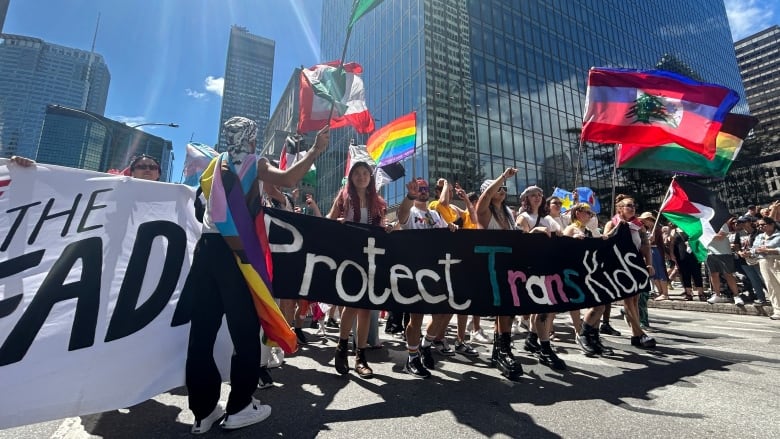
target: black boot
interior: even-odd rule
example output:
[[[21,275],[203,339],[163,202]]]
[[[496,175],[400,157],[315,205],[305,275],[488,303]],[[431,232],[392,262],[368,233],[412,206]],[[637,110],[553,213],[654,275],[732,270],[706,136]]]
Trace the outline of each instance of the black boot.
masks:
[[[498,346],[499,340],[498,333],[494,331],[493,343],[490,362],[491,367],[495,367],[496,365],[497,360],[498,356]]]
[[[335,367],[338,373],[342,375],[345,375],[349,373],[348,354],[348,339],[340,339],[336,348],[335,359]]]
[[[511,333],[503,333],[499,335],[498,342],[498,346],[495,363],[497,368],[501,371],[502,375],[506,376],[507,378],[514,379],[524,374],[520,363],[516,361],[511,350]]]
[[[599,346],[594,345],[593,337],[593,333],[596,332],[596,328],[589,325],[583,322],[581,332],[577,335],[576,339],[577,343],[583,352],[587,355],[596,355],[601,353]]]

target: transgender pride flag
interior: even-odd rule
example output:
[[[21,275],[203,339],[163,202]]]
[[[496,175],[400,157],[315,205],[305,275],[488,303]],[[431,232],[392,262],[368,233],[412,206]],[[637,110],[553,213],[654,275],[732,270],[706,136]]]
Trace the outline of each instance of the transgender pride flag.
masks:
[[[590,68],[581,140],[602,143],[621,143],[645,146],[655,146],[674,143],[710,159],[715,155],[715,141],[726,114],[739,100],[738,94],[732,90],[718,85],[698,82],[677,74],[660,70],[643,70]]]
[[[200,177],[213,158],[220,154],[208,145],[197,143],[189,142],[186,147],[186,154],[182,178],[182,183],[194,187],[200,186]]]

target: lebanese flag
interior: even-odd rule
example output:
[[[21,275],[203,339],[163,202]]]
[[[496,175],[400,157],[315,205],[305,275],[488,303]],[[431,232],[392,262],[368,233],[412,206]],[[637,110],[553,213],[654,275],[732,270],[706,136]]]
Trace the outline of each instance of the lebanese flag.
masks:
[[[301,70],[299,100],[299,115],[298,132],[303,133],[319,130],[329,123],[332,129],[349,125],[353,126],[358,133],[370,133],[375,129],[374,119],[369,112],[365,100],[365,92],[363,82],[359,75],[362,73],[362,67],[356,63],[347,63],[340,67],[338,60]]]
[[[740,98],[735,91],[718,85],[698,82],[678,74],[660,70],[645,70],[590,68],[581,140],[602,143],[615,143],[654,146],[675,143],[711,160],[715,156],[716,138],[726,115]]]
[[[720,201],[715,193],[703,187],[693,183],[673,179],[670,187],[670,191],[659,210],[666,218],[677,226],[688,236],[691,249],[701,263],[707,259],[707,247],[729,218],[729,213],[725,205]]]

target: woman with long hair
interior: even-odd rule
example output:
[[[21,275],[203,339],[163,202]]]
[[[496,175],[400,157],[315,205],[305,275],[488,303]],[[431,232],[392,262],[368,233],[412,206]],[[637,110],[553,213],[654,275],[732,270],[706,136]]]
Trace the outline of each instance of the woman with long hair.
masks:
[[[347,183],[341,190],[336,197],[327,218],[334,219],[342,222],[347,221],[385,227],[385,217],[387,205],[384,199],[378,194],[372,168],[365,162],[357,162],[352,165],[348,175]],[[355,336],[355,370],[361,378],[369,378],[373,377],[373,370],[368,366],[365,356],[365,350],[369,348],[368,343],[371,310],[348,307],[343,308],[339,330],[339,339],[335,355],[335,367],[338,373],[344,375],[349,372],[348,355],[348,338],[356,317],[357,319],[357,328]]]
[[[645,225],[636,217],[637,205],[633,197],[620,193],[616,198],[617,214],[605,226],[604,235],[608,236],[611,232],[615,231],[620,224],[628,224],[633,242],[642,255],[646,264],[646,268],[651,278],[655,274],[652,262],[650,242],[647,237]],[[641,327],[639,312],[639,294],[623,299],[624,308],[626,317],[632,331],[631,344],[636,347],[647,348],[652,348],[656,346],[655,339],[645,334]],[[582,331],[586,330],[585,324]]]
[[[484,181],[480,188],[481,194],[476,205],[476,211],[479,229],[498,230],[517,230],[512,213],[506,203],[506,180],[517,174],[517,168],[507,168],[497,179]],[[523,374],[522,366],[515,358],[512,352],[511,331],[512,316],[497,316],[491,360],[491,364],[496,366],[506,378],[513,379]]]
[[[566,370],[565,362],[559,358],[552,348],[550,342],[551,335],[553,331],[554,313],[542,313],[529,315],[529,332],[525,342],[524,349],[538,357],[540,363],[548,366],[556,370]],[[517,227],[527,233],[543,233],[548,236],[557,235],[555,227],[552,220],[548,218],[548,212],[542,189],[532,185],[523,190],[520,197],[521,208],[516,220]],[[574,324],[578,324],[573,316]]]
[[[612,350],[601,343],[599,332],[599,322],[606,309],[606,305],[600,305],[591,308],[586,311],[579,328],[577,328],[576,340],[584,352],[591,354],[601,354],[612,355]],[[570,208],[572,223],[564,229],[563,235],[569,237],[580,239],[590,238],[594,237],[592,231],[588,228],[588,224],[594,215],[590,205],[586,203],[578,203]]]

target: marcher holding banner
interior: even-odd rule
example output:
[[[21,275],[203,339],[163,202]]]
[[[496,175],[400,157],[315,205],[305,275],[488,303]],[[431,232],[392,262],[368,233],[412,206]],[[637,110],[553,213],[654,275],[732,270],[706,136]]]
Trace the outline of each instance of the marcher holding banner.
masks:
[[[630,229],[633,242],[641,253],[646,264],[648,274],[653,277],[654,271],[652,261],[650,244],[647,238],[645,227],[635,214],[637,205],[633,197],[623,194],[618,194],[615,200],[618,212],[605,226],[604,234],[608,236],[613,231],[622,223],[627,223]],[[623,300],[626,317],[632,332],[631,343],[634,347],[651,348],[656,346],[655,339],[645,334],[640,325],[638,301],[640,295],[634,295]]]
[[[206,432],[224,416],[223,429],[236,429],[260,422],[270,415],[271,407],[261,404],[252,396],[258,385],[261,357],[259,335],[261,326],[260,319],[272,317],[257,315],[254,295],[257,285],[245,278],[247,267],[239,267],[239,263],[255,267],[256,250],[246,239],[246,227],[251,221],[250,216],[260,204],[263,183],[289,187],[295,185],[309,169],[315,158],[327,148],[329,140],[329,130],[327,126],[318,133],[314,146],[304,158],[285,171],[274,168],[264,159],[257,159],[255,154],[257,127],[254,121],[243,117],[233,117],[225,122],[223,130],[228,145],[227,152],[214,159],[200,180],[207,200],[203,221],[203,232],[195,251],[191,269],[181,295],[192,297],[192,316],[186,367],[186,381],[190,407],[195,417],[191,432],[198,435]],[[234,347],[230,374],[231,390],[225,410],[219,402],[221,377],[214,359],[214,345],[224,314]],[[272,326],[266,327],[264,322],[265,336],[272,337]],[[291,336],[294,349],[294,335],[286,322],[282,322]],[[262,273],[255,273],[260,283],[267,282]]]
[[[584,317],[576,334],[576,341],[583,351],[587,354],[612,355],[613,350],[601,343],[598,324],[606,308],[606,305],[600,305],[591,308],[586,312]],[[564,230],[563,235],[579,239],[592,238],[593,234],[587,226],[591,219],[594,215],[589,204],[585,203],[578,203],[571,208],[572,223]]]
[[[484,181],[480,188],[481,194],[477,202],[476,210],[479,228],[490,230],[517,230],[512,213],[506,203],[506,180],[517,174],[517,168],[507,168],[497,179]],[[491,364],[498,368],[506,378],[514,379],[523,374],[522,365],[516,361],[512,352],[511,331],[512,316],[505,315],[496,317],[496,323],[491,360]]]
[[[521,211],[517,218],[516,222],[519,229],[528,233],[543,233],[550,237],[556,233],[556,223],[548,218],[548,211],[541,188],[534,186],[530,186],[522,191],[520,198],[521,204]],[[566,370],[565,362],[559,358],[551,347],[550,340],[553,329],[554,314],[546,313],[529,315],[529,333],[525,341],[524,350],[536,355],[541,363],[557,370]],[[576,328],[579,316],[573,311],[573,320]]]
[[[342,222],[347,221],[380,226],[385,226],[386,201],[377,193],[372,167],[361,161],[353,163],[348,174],[347,184],[340,190],[327,217]],[[348,338],[357,317],[357,327],[354,336],[356,349],[355,370],[361,378],[373,378],[373,371],[368,365],[365,355],[365,351],[368,346],[368,338],[371,310],[351,307],[344,307],[341,316],[341,322],[339,332],[339,339],[336,349],[334,362],[337,372],[342,375],[346,375],[349,371],[348,356]]]
[[[431,353],[431,347],[435,339],[436,334],[443,333],[441,328],[447,326],[452,314],[432,314],[432,322],[428,325],[426,337],[422,338],[422,325],[424,314],[412,312],[406,330],[408,357],[403,371],[417,378],[427,378],[431,376],[429,369],[435,368],[435,362]],[[428,209],[429,185],[423,178],[416,178],[407,184],[408,193],[398,209],[398,220],[404,230],[428,230],[438,228],[448,228],[452,231],[458,230],[458,226],[452,223],[447,224],[437,211]]]

